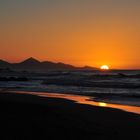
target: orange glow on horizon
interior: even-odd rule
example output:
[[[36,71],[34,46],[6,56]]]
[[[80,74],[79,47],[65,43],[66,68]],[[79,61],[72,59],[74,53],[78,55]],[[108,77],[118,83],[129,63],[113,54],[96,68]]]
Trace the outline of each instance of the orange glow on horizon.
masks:
[[[103,64],[107,64],[113,69],[140,69],[140,59],[139,55],[140,49],[140,43],[139,39],[140,33],[140,22],[139,18],[140,8],[139,1],[123,2],[119,1],[110,1],[106,2],[103,0],[101,2],[88,0],[80,2],[81,1],[76,2],[72,0],[60,2],[57,0],[57,2],[51,2],[45,1],[41,4],[42,1],[38,1],[40,4],[35,4],[36,2],[33,2],[34,6],[27,2],[27,0],[24,4],[15,4],[19,1],[9,4],[9,7],[3,4],[5,3],[0,3],[1,12],[2,16],[0,18],[2,22],[0,38],[0,59],[6,60],[10,62],[19,62],[27,58],[32,57],[36,58],[42,61],[48,61],[61,62],[78,66],[82,66],[86,65],[100,68],[99,67]]]

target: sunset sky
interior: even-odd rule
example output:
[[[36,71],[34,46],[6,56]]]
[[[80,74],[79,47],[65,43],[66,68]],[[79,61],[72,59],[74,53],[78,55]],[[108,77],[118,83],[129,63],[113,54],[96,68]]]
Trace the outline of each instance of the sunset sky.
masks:
[[[45,60],[49,60],[57,62],[59,61],[79,66],[87,65],[99,67],[104,64],[108,65],[112,68],[119,68],[127,69],[125,68],[133,69],[140,68],[140,0],[0,0],[0,58],[12,62],[18,62],[28,57],[34,57],[42,61]]]

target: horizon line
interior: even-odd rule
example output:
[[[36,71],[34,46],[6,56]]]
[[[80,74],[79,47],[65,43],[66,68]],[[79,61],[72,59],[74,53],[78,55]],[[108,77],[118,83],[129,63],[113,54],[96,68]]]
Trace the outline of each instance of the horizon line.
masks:
[[[76,67],[88,67],[97,68],[95,69],[100,70],[100,67],[93,66],[89,65],[86,65],[86,64],[82,66],[77,66],[73,64],[67,63],[61,61],[57,61],[57,62],[56,61],[46,60],[39,60],[38,58],[34,57],[28,57],[24,59],[17,62],[9,62],[8,60],[4,59],[2,59],[0,58],[1,61],[4,61],[10,64],[16,64],[21,63],[29,59],[33,59],[41,63],[44,62],[49,62],[56,63],[61,63],[69,65]],[[140,68],[111,68],[108,70],[140,70]]]

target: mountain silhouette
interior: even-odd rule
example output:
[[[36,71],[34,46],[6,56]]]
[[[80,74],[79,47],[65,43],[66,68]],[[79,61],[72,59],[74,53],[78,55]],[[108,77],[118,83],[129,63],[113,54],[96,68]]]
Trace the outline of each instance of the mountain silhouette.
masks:
[[[1,59],[0,60],[0,67],[2,67],[6,68],[11,65],[11,64],[6,61],[5,61]]]
[[[41,64],[39,63],[41,62],[36,59],[32,57],[31,57],[27,59],[20,63],[21,64],[26,65],[30,64],[28,65],[33,64]]]
[[[41,62],[38,60],[32,57],[29,58],[19,63],[9,63],[3,60],[0,60],[0,68],[9,68],[13,70],[21,70],[25,71],[23,70],[30,71],[40,71],[55,70],[94,70],[98,68],[96,68],[87,66],[83,67],[76,67],[72,65],[59,62],[60,63],[57,63],[49,61],[45,61]]]

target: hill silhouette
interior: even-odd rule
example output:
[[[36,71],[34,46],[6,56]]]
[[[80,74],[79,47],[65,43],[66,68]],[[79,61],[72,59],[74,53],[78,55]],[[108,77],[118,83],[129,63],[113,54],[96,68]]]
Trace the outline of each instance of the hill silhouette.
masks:
[[[19,70],[34,71],[39,71],[54,70],[95,70],[98,68],[88,66],[82,67],[78,67],[68,64],[63,63],[61,62],[57,63],[49,61],[45,61],[41,62],[38,60],[32,57],[29,58],[19,63],[10,63],[3,60],[0,60],[0,68],[9,68],[13,70]]]
[[[11,64],[1,59],[0,60],[0,67],[6,67],[10,65],[11,65]]]
[[[27,65],[30,64],[41,64],[39,63],[41,62],[36,59],[32,57],[29,58],[20,63],[21,64]]]

